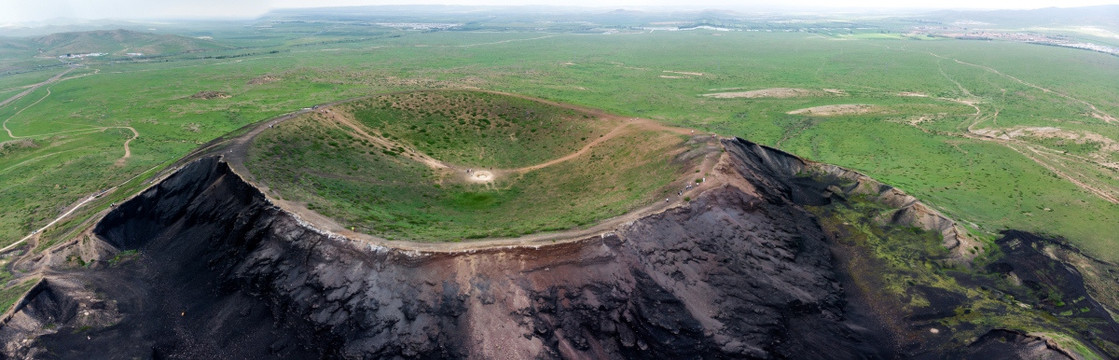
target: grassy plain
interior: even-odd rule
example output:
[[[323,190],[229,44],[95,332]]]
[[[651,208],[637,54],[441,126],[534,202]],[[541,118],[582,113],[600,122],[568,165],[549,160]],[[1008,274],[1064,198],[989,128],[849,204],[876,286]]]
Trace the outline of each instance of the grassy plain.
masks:
[[[1119,207],[1069,181],[1076,178],[1108,193],[1115,193],[1117,174],[1090,158],[1061,154],[1027,157],[1029,146],[1043,151],[1053,144],[1028,138],[1006,142],[977,137],[968,130],[1050,126],[1119,140],[1119,130],[1090,113],[1119,114],[1119,58],[1088,51],[1014,43],[900,38],[893,36],[842,36],[825,32],[625,32],[613,34],[578,34],[531,30],[496,32],[426,32],[364,27],[336,27],[327,35],[314,35],[312,25],[275,23],[268,27],[213,32],[216,42],[257,45],[148,61],[108,63],[86,62],[85,75],[53,83],[0,110],[15,135],[33,137],[38,147],[18,150],[18,155],[0,157],[0,244],[12,242],[49,221],[74,201],[180,156],[198,144],[243,125],[318,103],[396,90],[473,87],[517,93],[752,139],[818,160],[853,168],[919,196],[954,217],[973,224],[981,233],[1013,228],[1063,236],[1103,259],[1118,260],[1113,234],[1119,231]],[[777,99],[713,99],[699,95],[727,89],[755,90],[773,87],[844,90],[848,95]],[[785,114],[792,110],[821,105],[857,103],[881,106],[890,112],[866,116],[812,117]],[[64,67],[0,77],[2,90],[45,80]],[[97,127],[132,126],[141,136],[131,143],[133,156],[117,168],[126,133]],[[199,100],[189,96],[204,89],[232,94],[228,99]],[[1064,178],[1045,165],[1066,173]],[[904,92],[928,96],[898,96]]]

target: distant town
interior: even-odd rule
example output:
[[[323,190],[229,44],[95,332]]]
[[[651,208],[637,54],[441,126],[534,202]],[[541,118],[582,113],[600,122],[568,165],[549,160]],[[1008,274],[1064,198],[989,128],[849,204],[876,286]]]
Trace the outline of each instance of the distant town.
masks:
[[[59,59],[80,59],[88,57],[99,57],[104,56],[109,54],[106,53],[91,52],[93,53],[77,54],[70,54],[70,53],[58,56]],[[143,56],[143,53],[134,53],[130,52],[125,54],[126,56],[133,57],[138,57]]]
[[[1011,41],[1044,45],[1074,48],[1100,52],[1119,56],[1119,48],[1074,40],[1058,35],[1051,35],[1029,32],[998,32],[982,30],[976,31],[969,31],[965,28],[943,27],[920,27],[913,31],[910,35],[923,35],[939,37],[944,37],[963,40],[996,40]]]

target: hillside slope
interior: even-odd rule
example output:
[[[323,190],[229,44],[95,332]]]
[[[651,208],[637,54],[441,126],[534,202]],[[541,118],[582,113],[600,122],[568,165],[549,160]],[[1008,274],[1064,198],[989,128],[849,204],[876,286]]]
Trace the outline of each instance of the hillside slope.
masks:
[[[35,46],[42,55],[56,56],[70,54],[99,53],[106,53],[112,55],[124,55],[128,53],[138,53],[146,55],[162,55],[223,48],[224,47],[212,41],[181,36],[154,34],[119,29],[81,32],[58,33],[31,39],[31,46]]]

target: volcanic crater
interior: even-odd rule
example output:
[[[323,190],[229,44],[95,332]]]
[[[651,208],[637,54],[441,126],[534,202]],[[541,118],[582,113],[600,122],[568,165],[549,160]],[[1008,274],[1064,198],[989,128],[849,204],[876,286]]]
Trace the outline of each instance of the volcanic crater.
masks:
[[[956,310],[989,292],[931,287],[914,276],[908,293],[898,297],[889,284],[892,258],[874,257],[877,236],[905,243],[904,254],[930,268],[928,274],[981,282],[987,291],[1012,285],[994,279],[1016,268],[1031,280],[1059,278],[1070,285],[1058,290],[1084,299],[1084,334],[1114,331],[1116,325],[1078,274],[1036,249],[1008,240],[995,243],[1038,264],[1004,263],[966,272],[987,247],[954,221],[903,192],[851,170],[814,162],[740,138],[723,138],[563,104],[493,92],[441,90],[390,94],[316,107],[257,124],[242,134],[213,141],[182,161],[148,189],[111,210],[81,237],[41,255],[19,258],[13,266],[44,278],[5,317],[0,336],[5,356],[23,358],[72,358],[104,353],[106,358],[929,358],[984,356],[991,353],[1070,359],[1069,351],[1051,337],[979,318],[959,323]],[[1104,353],[1117,340],[1104,337],[1086,346]],[[1043,238],[1012,232],[1008,237],[1044,244]]]

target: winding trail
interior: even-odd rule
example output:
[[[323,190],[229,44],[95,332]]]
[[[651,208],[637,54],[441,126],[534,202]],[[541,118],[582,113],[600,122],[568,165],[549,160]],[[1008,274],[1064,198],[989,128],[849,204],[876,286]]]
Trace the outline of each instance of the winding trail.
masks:
[[[117,128],[124,128],[129,130],[133,133],[132,137],[124,142],[124,148],[125,152],[123,156],[115,162],[115,166],[119,167],[124,165],[127,159],[131,157],[130,145],[131,141],[135,140],[140,136],[139,132],[132,127],[127,126],[125,127],[114,127]],[[106,130],[110,128],[105,128]]]
[[[953,102],[971,107],[976,110],[961,136],[966,138],[996,143],[1006,147],[1016,152],[1070,183],[1112,204],[1119,204],[1119,190],[1108,184],[1090,183],[1086,180],[1089,176],[1061,164],[1071,161],[1076,162],[1073,157],[1057,154],[1054,150],[1013,139],[1004,139],[980,132],[974,128],[987,118],[976,100],[935,97],[937,100]],[[951,60],[959,64],[976,67],[1007,78],[1024,85],[1071,100],[1079,102],[1089,107],[1095,112],[1094,116],[1110,123],[1106,118],[1114,118],[1109,114],[1101,111],[1092,104],[1059,92],[1030,83],[987,66],[974,64],[943,56],[930,52],[929,54],[940,59]],[[945,78],[955,84],[966,95],[972,95],[962,84],[948,76],[941,66],[940,72]],[[997,108],[989,118],[993,121],[998,118],[999,111]],[[1090,160],[1091,164],[1106,166]],[[919,128],[918,124],[911,124]]]
[[[682,134],[689,134],[694,132],[690,130],[681,128],[669,127],[652,121],[647,119],[636,118],[632,118],[624,121],[606,134],[588,143],[578,150],[561,157],[557,158],[539,164],[508,170],[512,172],[522,173],[529,172],[541,169],[574,159],[587,153],[595,146],[614,138],[623,133],[624,129],[631,126],[636,126],[650,130],[663,131],[667,131]]]
[[[33,103],[21,109],[3,121],[2,126],[3,130],[7,132],[8,136],[14,139],[23,138],[27,136],[17,136],[13,134],[11,130],[7,126],[8,122],[13,118],[29,108],[33,107],[41,102],[51,95],[51,89],[47,88],[46,94],[41,98]]]
[[[125,161],[131,157],[130,143],[141,135],[136,129],[130,126],[93,127],[87,129],[66,130],[57,132],[19,136],[15,135],[7,125],[11,119],[48,98],[52,93],[51,88],[47,88],[46,93],[43,97],[16,112],[3,121],[0,125],[10,138],[16,139],[67,133],[89,133],[117,128],[127,129],[134,133],[132,137],[124,142],[124,155],[114,163],[118,166],[123,166]],[[152,170],[159,165],[134,176],[119,185],[108,188],[85,198],[70,206],[69,209],[42,227],[34,231],[17,241],[0,249],[0,253],[11,250],[66,218],[86,204]],[[76,67],[72,67],[42,82],[28,86],[26,90],[0,102],[0,107],[5,106],[27,95],[45,85],[61,81],[74,79],[97,74],[101,71],[97,68],[93,73],[64,78],[62,77],[73,71]],[[82,149],[78,148],[51,153],[32,158],[8,167],[0,171],[6,171],[27,163],[63,153]]]
[[[71,67],[61,73],[54,76],[42,82],[32,85],[26,90],[7,99],[0,102],[0,108],[27,95],[34,91],[40,87],[57,81],[65,75],[69,73],[75,69],[74,67]]]
[[[99,74],[101,69],[94,69],[93,73],[89,73],[63,78],[63,77],[78,67],[71,67],[66,70],[42,82],[34,84],[23,86],[26,90],[3,101],[0,101],[0,108],[27,95],[41,87],[49,84],[69,80],[76,79]],[[10,138],[15,139],[23,138],[40,135],[47,135],[67,132],[68,131],[22,136],[18,136],[14,135],[7,125],[10,120],[24,111],[40,103],[51,95],[51,88],[47,88],[47,93],[41,98],[35,102],[21,109],[7,118],[0,125]]]
[[[959,82],[953,78],[948,75],[944,70],[942,65],[940,61],[937,61],[937,65],[939,73],[944,77],[956,85],[958,89],[962,92],[964,96],[971,98],[975,96],[969,91]]]
[[[961,64],[980,68],[993,73],[1013,80],[1023,85],[1040,90],[1046,93],[1050,93],[1055,94],[1066,99],[1076,101],[1089,107],[1094,112],[1111,119],[1115,119],[1112,115],[1100,110],[1093,104],[1081,99],[1073,97],[1067,94],[1033,84],[1011,75],[1005,74],[996,69],[986,66],[966,62],[956,59],[951,59],[955,62]]]
[[[1046,156],[1059,157],[1056,161],[1067,160],[1062,157],[1054,154],[1044,155],[1038,147],[1024,142],[1011,139],[1003,139],[977,132],[973,127],[982,120],[982,112],[979,107],[970,102],[956,99],[938,98],[942,100],[955,102],[971,106],[977,109],[974,120],[967,127],[967,132],[960,135],[966,138],[997,143],[1006,147],[1020,154],[1058,176],[1078,187],[1095,195],[1100,198],[1113,204],[1119,204],[1119,197],[1101,188],[1087,183],[1070,174],[1070,170],[1063,171],[1043,160]]]
[[[1089,107],[1094,113],[1099,114],[1101,119],[1109,123],[1117,120],[1114,116],[1098,109],[1095,105],[1089,102],[1069,95],[1064,93],[1040,86],[1023,80],[1017,77],[1003,73],[996,69],[988,66],[971,63],[929,52],[930,55],[942,59],[951,60],[958,64],[975,67],[992,73],[1012,80],[1018,83],[1041,91],[1047,93],[1054,94],[1060,97],[1080,103]],[[960,84],[952,79],[958,86]],[[940,73],[944,74],[943,69]]]
[[[59,151],[42,155],[36,156],[25,160],[2,169],[0,169],[0,173],[3,173],[26,164],[31,163],[53,156],[65,153],[74,151],[83,150],[91,148],[88,146]]]
[[[1022,144],[1017,144],[1023,146],[1026,150],[1018,149],[1013,146],[1007,145],[1011,149],[1034,161],[1045,168],[1077,186],[1092,193],[1105,200],[1113,204],[1119,204],[1119,198],[1109,193],[1088,184],[1067,173],[1056,168],[1056,166],[1051,165],[1037,158],[1047,156],[1033,146]]]
[[[23,238],[3,248],[0,248],[0,253],[8,251],[18,246],[24,242],[52,226],[65,218],[87,203],[96,199],[102,195],[107,191],[103,191],[89,196],[73,205],[65,212],[47,224],[29,234]]]
[[[0,125],[10,138],[14,139],[27,138],[37,136],[41,136],[68,133],[77,133],[101,131],[103,132],[109,129],[125,129],[129,130],[134,134],[131,138],[125,141],[123,146],[125,152],[122,158],[118,159],[114,164],[119,167],[123,165],[127,159],[131,157],[130,143],[141,135],[135,128],[128,126],[92,127],[88,129],[63,130],[58,132],[19,136],[15,135],[7,125],[10,120],[24,111],[40,103],[51,95],[51,89],[47,88],[46,94],[41,98],[33,103],[21,109],[3,121]],[[68,79],[82,77],[82,76],[67,78]]]
[[[344,125],[357,133],[360,137],[382,146],[392,149],[397,148],[404,148],[410,154],[413,159],[421,162],[433,169],[446,169],[452,167],[443,162],[432,157],[409,146],[392,141],[379,135],[372,135],[365,131],[365,127],[347,115],[341,114],[329,108],[325,108],[320,113],[328,115],[331,120]]]
[[[87,197],[76,204],[71,206],[68,210],[44,226],[38,229],[21,239],[3,248],[0,248],[0,253],[1,253],[11,250],[25,242],[29,239],[40,233],[68,216],[87,203],[98,198],[103,192]]]

